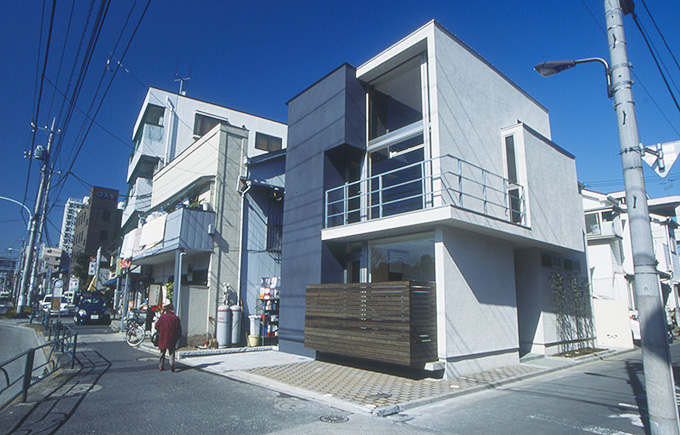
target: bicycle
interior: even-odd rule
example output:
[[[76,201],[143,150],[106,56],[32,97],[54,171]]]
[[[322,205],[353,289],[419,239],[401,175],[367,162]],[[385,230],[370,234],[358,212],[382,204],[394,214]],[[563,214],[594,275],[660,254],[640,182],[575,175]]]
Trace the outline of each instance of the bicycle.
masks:
[[[147,337],[151,337],[153,342],[153,335],[158,333],[156,331],[147,333],[147,332],[143,326],[145,323],[144,321],[140,322],[141,318],[139,315],[134,315],[125,321],[126,329],[125,336],[127,344],[134,347],[139,347]],[[158,313],[154,313],[154,317],[152,325],[153,330],[153,326],[160,316]]]

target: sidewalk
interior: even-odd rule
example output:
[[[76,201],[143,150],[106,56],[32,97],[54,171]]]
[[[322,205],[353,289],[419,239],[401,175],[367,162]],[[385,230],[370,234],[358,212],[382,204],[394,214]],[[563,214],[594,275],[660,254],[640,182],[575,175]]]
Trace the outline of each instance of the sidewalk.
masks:
[[[323,361],[281,352],[275,349],[235,348],[224,350],[232,352],[226,354],[184,357],[180,356],[178,363],[218,375],[256,385],[285,394],[321,403],[349,412],[385,416],[457,396],[497,387],[504,384],[629,351],[606,351],[578,358],[571,359],[530,355],[519,364],[450,379],[438,379],[430,378],[416,379]],[[158,355],[158,350],[145,342],[140,348]],[[193,351],[192,355],[214,352],[216,350]]]
[[[524,357],[518,365],[504,367],[451,379],[417,378],[399,374],[392,374],[284,353],[270,347],[249,348],[212,349],[178,352],[178,362],[180,375],[184,366],[254,385],[288,395],[324,404],[344,411],[366,415],[385,416],[398,413],[405,410],[462,395],[497,387],[515,381],[551,372],[597,359],[607,358],[627,351],[608,351],[572,359],[531,355]],[[86,338],[89,343],[99,342],[124,341],[124,335],[118,331],[118,321],[110,325],[114,333],[90,335]],[[156,355],[160,352],[146,339],[139,349]],[[83,347],[78,351],[89,351],[87,344]]]

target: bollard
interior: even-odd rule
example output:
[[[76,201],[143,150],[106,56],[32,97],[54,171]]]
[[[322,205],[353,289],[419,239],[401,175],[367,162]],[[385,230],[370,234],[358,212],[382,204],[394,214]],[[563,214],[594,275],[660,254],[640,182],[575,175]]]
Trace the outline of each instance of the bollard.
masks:
[[[28,390],[30,386],[34,359],[35,349],[30,349],[27,354],[26,357],[25,371],[24,373],[22,395],[22,403],[26,403],[27,399]]]

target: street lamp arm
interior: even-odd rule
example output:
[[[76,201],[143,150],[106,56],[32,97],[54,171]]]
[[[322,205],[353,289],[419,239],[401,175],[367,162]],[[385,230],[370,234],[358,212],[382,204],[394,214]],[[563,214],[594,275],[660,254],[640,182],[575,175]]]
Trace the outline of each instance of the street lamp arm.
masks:
[[[601,63],[604,66],[607,83],[607,91],[610,98],[613,96],[613,91],[611,81],[611,73],[609,64],[605,59],[597,57],[590,58],[586,58],[574,60],[558,61],[548,61],[537,64],[534,68],[541,76],[548,77],[573,67],[578,64],[593,62]]]
[[[34,216],[33,215],[33,214],[29,208],[27,206],[20,202],[16,200],[2,196],[0,196],[0,199],[9,201],[21,206],[22,207],[28,212],[30,217]]]

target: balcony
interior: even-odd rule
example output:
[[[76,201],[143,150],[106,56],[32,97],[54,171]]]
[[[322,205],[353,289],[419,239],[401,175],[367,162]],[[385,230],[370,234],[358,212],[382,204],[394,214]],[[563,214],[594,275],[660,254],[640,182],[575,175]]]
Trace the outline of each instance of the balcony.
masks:
[[[163,127],[146,123],[143,127],[139,136],[135,143],[135,149],[130,157],[128,169],[127,180],[129,185],[136,177],[151,178],[158,160],[164,155],[165,145],[163,138]]]
[[[590,239],[598,239],[617,238],[622,239],[622,232],[620,226],[620,224],[615,221],[604,221],[600,222],[597,222],[591,225],[587,226],[586,230],[587,238]]]
[[[174,260],[175,251],[180,250],[189,254],[193,253],[212,252],[213,248],[213,241],[210,229],[215,227],[215,213],[198,210],[183,208],[146,223],[141,229],[141,233],[137,239],[138,245],[133,247],[133,264],[159,264]]]
[[[373,220],[414,211],[448,205],[512,223],[526,226],[524,187],[514,183],[501,176],[451,155],[441,157],[405,166],[368,178],[327,190],[325,194],[325,228],[329,228]]]
[[[420,368],[437,359],[436,296],[434,283],[418,283],[410,281],[395,282],[307,285],[305,315],[305,347],[323,352]]]
[[[135,212],[142,213],[148,210],[151,206],[152,180],[144,178],[137,178],[131,188],[122,213],[122,226],[125,226],[129,219],[133,216]]]

